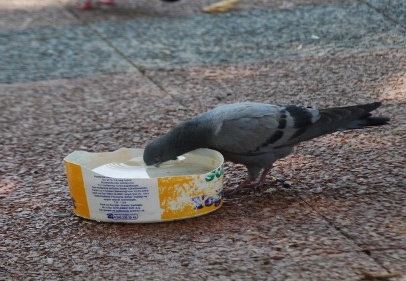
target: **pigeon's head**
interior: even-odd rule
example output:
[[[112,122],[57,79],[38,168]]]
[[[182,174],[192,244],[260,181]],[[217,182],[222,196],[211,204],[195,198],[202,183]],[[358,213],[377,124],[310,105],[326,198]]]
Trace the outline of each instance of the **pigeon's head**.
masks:
[[[156,165],[171,160],[176,160],[178,156],[198,148],[207,147],[207,140],[210,136],[210,129],[202,125],[202,123],[198,120],[191,120],[181,124],[159,138],[147,144],[147,145],[144,151],[143,160],[148,165]]]
[[[144,161],[146,165],[150,166],[151,165],[158,165],[164,162],[171,160],[176,160],[178,155],[174,150],[170,148],[165,145],[163,145],[162,141],[158,139],[152,142],[148,143],[144,151],[143,158]]]

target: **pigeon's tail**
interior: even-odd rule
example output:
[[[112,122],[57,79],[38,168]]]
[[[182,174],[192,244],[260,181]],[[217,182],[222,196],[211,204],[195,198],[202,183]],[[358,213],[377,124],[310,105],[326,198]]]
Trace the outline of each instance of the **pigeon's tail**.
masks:
[[[384,125],[388,123],[390,119],[386,117],[372,117],[371,111],[372,111],[379,107],[381,104],[379,101],[374,103],[360,105],[344,107],[324,109],[325,110],[320,110],[321,117],[320,121],[323,123],[325,122],[330,123],[331,129],[335,131],[338,130],[342,130],[361,129],[365,127],[373,126],[377,126]]]
[[[349,123],[348,125],[341,129],[342,130],[361,129],[365,127],[374,126],[379,126],[387,124],[390,120],[389,118],[385,117],[370,117],[371,115],[370,113],[369,115],[361,119],[354,120],[354,121]]]
[[[383,117],[372,117],[370,112],[379,107],[382,104],[379,102],[378,102],[368,104],[352,106],[323,109],[319,110],[319,119],[311,125],[298,130],[290,140],[290,141],[284,143],[284,146],[294,145],[300,142],[309,140],[320,136],[338,131],[355,129],[359,129],[370,126],[378,126],[386,124],[389,120],[389,118]]]
[[[331,129],[335,131],[338,130],[344,130],[361,129],[365,127],[374,126],[378,126],[387,124],[390,119],[386,117],[372,117],[371,111],[372,111],[379,107],[381,104],[379,101],[374,103],[360,105],[344,107],[324,109],[325,110],[320,110],[321,117],[320,119],[321,123],[325,122],[330,123]]]

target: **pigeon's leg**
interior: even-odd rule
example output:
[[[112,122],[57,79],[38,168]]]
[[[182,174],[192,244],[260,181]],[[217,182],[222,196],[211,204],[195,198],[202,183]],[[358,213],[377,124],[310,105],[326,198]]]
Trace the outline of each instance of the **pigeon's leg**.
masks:
[[[266,183],[266,177],[268,173],[271,169],[273,165],[267,166],[269,167],[264,168],[262,173],[258,181],[253,181],[251,176],[250,176],[239,185],[238,187],[231,191],[227,192],[224,193],[227,195],[231,195],[244,192],[249,191],[252,189],[255,191]]]
[[[233,195],[235,194],[244,192],[251,189],[254,185],[256,183],[253,183],[251,179],[249,177],[245,180],[236,188],[235,189],[224,192],[225,195],[230,196],[228,195]]]
[[[94,7],[92,3],[92,0],[87,0],[82,4],[80,4],[76,7],[80,10],[84,10],[93,9]]]
[[[272,164],[271,166],[264,168],[264,169],[260,177],[260,178],[256,184],[257,187],[263,186],[266,182],[266,177],[268,173],[272,168]]]
[[[113,5],[115,4],[115,0],[98,0],[99,3],[106,5]]]

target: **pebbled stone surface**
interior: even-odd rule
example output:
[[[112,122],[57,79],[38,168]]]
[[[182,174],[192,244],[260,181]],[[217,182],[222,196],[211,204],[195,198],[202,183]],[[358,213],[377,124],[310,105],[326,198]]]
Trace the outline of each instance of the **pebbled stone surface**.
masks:
[[[406,75],[405,32],[402,13],[403,1],[330,1],[312,0],[242,1],[229,13],[218,15],[199,14],[200,8],[212,1],[183,1],[173,4],[156,1],[119,1],[117,5],[80,13],[74,9],[75,1],[68,0],[32,2],[25,0],[0,2],[0,214],[0,280],[191,280],[246,280],[366,280],[403,280],[405,275],[406,215],[405,203],[406,123]],[[178,123],[219,104],[246,100],[276,103],[294,103],[324,107],[382,100],[383,105],[376,113],[391,117],[391,125],[360,131],[338,133],[299,145],[293,155],[277,162],[271,174],[288,180],[290,186],[268,185],[255,194],[233,196],[216,212],[189,220],[152,224],[112,224],[83,220],[73,214],[62,161],[65,156],[75,150],[110,151],[123,147],[143,147],[146,142],[164,133]],[[235,188],[247,176],[244,167],[226,162],[225,189]]]

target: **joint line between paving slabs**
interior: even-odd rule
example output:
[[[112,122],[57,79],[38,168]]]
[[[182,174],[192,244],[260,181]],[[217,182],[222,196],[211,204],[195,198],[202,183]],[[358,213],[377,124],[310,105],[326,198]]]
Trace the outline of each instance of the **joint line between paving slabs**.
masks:
[[[324,215],[317,211],[318,210],[311,205],[304,199],[300,196],[299,195],[300,200],[301,200],[309,207],[320,216],[331,226],[335,229],[345,237],[350,240],[356,245],[360,248],[360,250],[356,252],[361,252],[367,255],[375,262],[379,265],[385,270],[388,272],[386,273],[391,273],[391,272],[386,266],[381,263],[375,258],[372,256],[370,252],[374,250],[378,251],[383,249],[374,249],[372,250],[364,249],[349,235],[343,231],[342,231],[340,227],[336,226],[333,221],[328,219],[328,217]]]
[[[104,41],[112,48],[123,58],[133,67],[142,73],[138,67],[123,53],[113,44],[105,37],[104,37],[102,33],[101,33],[95,28],[88,24],[74,13],[68,9],[67,9],[70,14],[77,19],[85,26],[86,26],[92,30],[94,32]]]
[[[146,72],[145,68],[136,64],[128,57],[118,48],[112,43],[101,33],[96,29],[92,27],[89,27],[95,32],[112,48],[122,57],[134,68],[146,78],[153,84],[156,86],[167,95],[171,97],[172,97],[164,87],[158,83],[155,82],[152,78],[147,75],[146,76]]]
[[[376,7],[368,2],[367,0],[361,0],[363,3],[369,7],[374,10],[378,13],[382,15],[386,18],[394,23],[399,25],[400,26],[404,29],[406,29],[406,25],[402,22],[397,19],[390,16],[384,9]]]
[[[186,107],[188,106],[179,98],[178,97],[179,95],[169,93],[159,82],[157,82],[151,77],[147,75],[144,69],[141,71],[143,71],[142,74],[155,85],[160,89],[163,91],[174,100],[180,104],[181,106]]]
[[[147,76],[145,74],[145,70],[141,67],[133,63],[131,59],[129,58],[118,48],[100,32],[95,28],[90,25],[89,25],[74,13],[69,10],[68,11],[68,12],[81,22],[81,23],[89,28],[94,32],[104,41],[112,48],[134,68],[139,71],[142,75],[146,76],[150,81],[151,79]],[[162,87],[158,87],[163,90],[167,93]]]
[[[177,95],[171,94],[159,83],[155,81],[149,76],[146,74],[146,70],[145,68],[141,66],[136,64],[128,57],[118,48],[113,44],[100,32],[95,28],[91,26],[86,24],[86,22],[81,19],[74,13],[69,10],[67,11],[71,14],[82,23],[87,26],[93,31],[104,41],[112,48],[123,58],[134,68],[145,77],[153,84],[156,86],[167,95],[172,98],[176,101],[181,105],[185,107],[185,105],[182,101],[181,99],[177,98]]]

